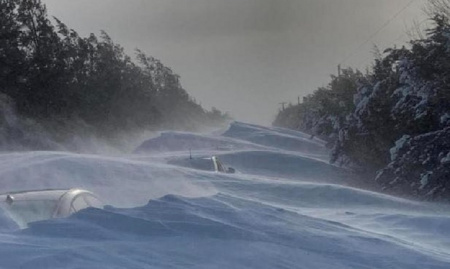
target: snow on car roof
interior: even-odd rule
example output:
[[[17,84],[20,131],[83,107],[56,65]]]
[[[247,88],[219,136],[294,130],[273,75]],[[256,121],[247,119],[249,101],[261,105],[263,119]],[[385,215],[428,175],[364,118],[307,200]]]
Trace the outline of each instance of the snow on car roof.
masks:
[[[12,196],[14,200],[58,200],[61,196],[70,191],[72,190],[70,189],[48,189],[44,190],[33,190],[25,191],[11,192],[5,193],[0,195],[0,201],[5,200],[8,195]]]

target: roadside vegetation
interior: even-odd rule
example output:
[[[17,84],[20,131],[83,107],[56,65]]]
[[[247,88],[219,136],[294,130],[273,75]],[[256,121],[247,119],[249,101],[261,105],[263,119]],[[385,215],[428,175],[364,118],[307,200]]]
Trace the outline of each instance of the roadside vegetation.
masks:
[[[279,112],[273,124],[302,131],[326,139],[332,149],[330,159],[332,163],[351,168],[377,181],[386,191],[435,200],[450,200],[450,5],[448,1],[432,0],[426,8],[433,24],[424,37],[410,41],[410,46],[399,48],[390,48],[376,55],[371,69],[364,74],[351,68],[343,69],[340,75],[331,77],[331,81],[327,87],[320,88],[304,98],[299,105],[291,105]]]
[[[37,135],[44,133],[58,142],[66,140],[77,134],[90,134],[108,138],[120,133],[148,129],[154,130],[162,128],[196,130],[199,126],[220,124],[229,117],[216,109],[207,111],[189,95],[180,83],[180,77],[157,59],[137,49],[135,61],[126,54],[121,46],[115,43],[107,33],[102,31],[99,37],[91,33],[88,37],[82,37],[56,18],[50,18],[45,7],[40,0],[0,0],[0,103],[0,142],[6,149],[12,144],[22,145],[26,148],[46,148],[52,145],[35,140]]]

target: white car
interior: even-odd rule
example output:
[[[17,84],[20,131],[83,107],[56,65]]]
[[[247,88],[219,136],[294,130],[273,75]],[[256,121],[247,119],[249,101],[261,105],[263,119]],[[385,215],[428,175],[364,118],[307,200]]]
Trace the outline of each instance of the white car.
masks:
[[[18,224],[20,228],[26,228],[30,222],[44,220],[54,218],[66,217],[80,210],[90,207],[103,208],[102,202],[92,193],[86,190],[80,189],[68,189],[64,190],[40,190],[17,192],[4,194],[0,195],[0,206],[10,218],[14,220]]]

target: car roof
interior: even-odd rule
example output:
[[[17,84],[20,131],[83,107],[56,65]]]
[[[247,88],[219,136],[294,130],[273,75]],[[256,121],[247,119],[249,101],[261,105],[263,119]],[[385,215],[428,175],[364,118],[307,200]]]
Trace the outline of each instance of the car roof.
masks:
[[[90,193],[84,190],[78,189],[46,189],[44,190],[34,190],[14,192],[5,193],[0,195],[0,201],[5,200],[8,195],[13,197],[14,201],[37,200],[59,200],[63,196],[67,194],[71,197],[73,197],[80,193],[86,193],[84,192]]]

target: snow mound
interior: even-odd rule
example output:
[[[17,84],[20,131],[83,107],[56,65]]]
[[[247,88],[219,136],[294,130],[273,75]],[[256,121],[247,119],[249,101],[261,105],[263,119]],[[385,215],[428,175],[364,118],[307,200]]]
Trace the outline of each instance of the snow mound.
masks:
[[[393,265],[397,268],[445,268],[447,263],[410,248],[401,241],[355,229],[338,223],[302,215],[275,207],[221,195],[205,198],[190,199],[169,195],[157,200],[149,202],[146,206],[127,209],[110,208],[106,210],[90,209],[82,211],[67,219],[60,219],[36,223],[29,228],[14,235],[16,240],[21,240],[21,245],[10,242],[1,242],[0,251],[8,254],[0,261],[0,265],[10,268],[45,268],[61,265],[63,261],[74,267],[95,267],[99,265],[106,268],[125,268],[145,266],[152,267],[197,268],[273,268],[282,265],[288,268],[332,268],[381,268],[385,268]],[[15,259],[11,257],[26,256],[26,259]],[[36,247],[40,251],[32,251]]]
[[[282,152],[274,151],[261,150],[259,151],[244,151],[220,154],[219,157],[223,163],[236,169],[240,172],[248,174],[290,179],[306,181],[321,182],[341,183],[345,184],[346,181],[351,181],[354,176],[349,172],[321,160],[313,158],[308,155],[292,154],[286,151]]]
[[[327,155],[328,153],[325,147],[325,142],[316,138],[311,138],[311,136],[300,132],[286,130],[282,128],[272,128],[262,127],[236,122],[230,124],[230,128],[222,135],[224,136],[242,140],[265,146],[292,151],[300,151],[306,153],[313,153]]]
[[[242,149],[261,148],[256,145],[253,145],[244,141],[236,141],[233,139],[224,139],[226,138],[183,132],[163,132],[158,137],[150,139],[142,143],[134,152],[142,154],[145,153],[173,151],[202,150],[219,150],[217,151]]]
[[[416,202],[349,187],[354,179],[349,172],[326,163],[320,157],[324,148],[321,142],[302,134],[278,129],[235,123],[227,131],[224,136],[217,134],[204,135],[170,132],[168,137],[161,136],[160,140],[150,140],[148,150],[135,154],[116,156],[87,155],[62,152],[21,152],[0,154],[0,192],[29,189],[81,187],[93,191],[108,204],[102,209],[87,208],[67,218],[54,219],[31,223],[27,229],[19,230],[4,211],[0,210],[0,268],[263,268],[409,268],[450,268],[450,240],[448,206]],[[186,141],[199,141],[196,148],[191,149],[193,156],[217,156],[227,165],[235,167],[239,173],[228,174],[205,171],[174,165],[172,161],[190,156],[185,146]],[[216,149],[216,142],[234,146],[225,151]]]
[[[93,191],[101,197],[108,203],[121,206],[133,206],[145,204],[150,199],[161,197],[168,194],[176,194],[191,197],[214,194],[216,192],[210,184],[190,181],[186,179],[192,171],[185,170],[159,163],[148,162],[121,157],[107,157],[92,155],[52,152],[28,152],[24,153],[10,153],[0,155],[0,175],[2,182],[0,189],[1,193],[28,190],[82,188]],[[125,181],[128,187],[122,187]]]

